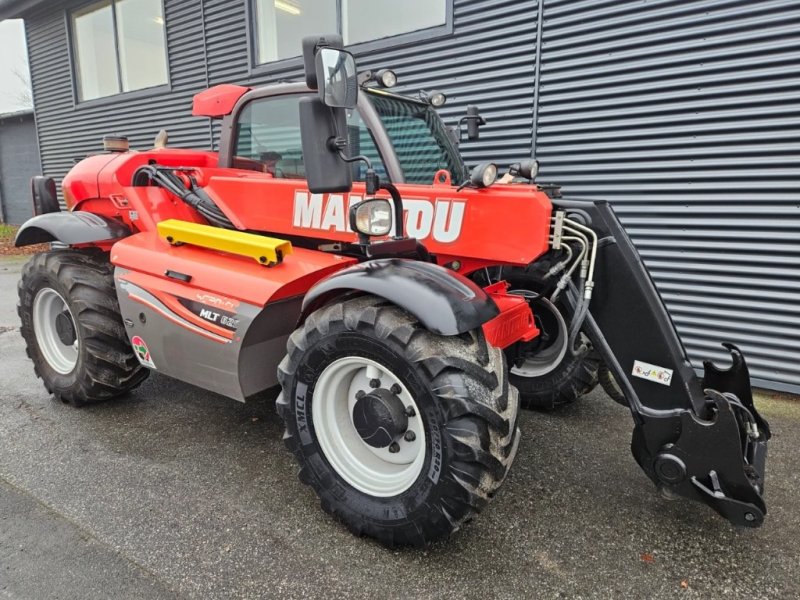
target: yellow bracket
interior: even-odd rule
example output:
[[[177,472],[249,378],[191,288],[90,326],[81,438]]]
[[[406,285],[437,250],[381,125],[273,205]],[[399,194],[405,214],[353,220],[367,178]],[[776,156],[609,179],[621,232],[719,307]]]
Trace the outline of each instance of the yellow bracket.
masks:
[[[168,219],[157,224],[157,229],[160,236],[172,245],[180,245],[185,244],[212,249],[232,254],[249,257],[266,266],[273,266],[280,263],[285,256],[292,253],[292,247],[289,241],[238,231],[231,230],[173,219]]]

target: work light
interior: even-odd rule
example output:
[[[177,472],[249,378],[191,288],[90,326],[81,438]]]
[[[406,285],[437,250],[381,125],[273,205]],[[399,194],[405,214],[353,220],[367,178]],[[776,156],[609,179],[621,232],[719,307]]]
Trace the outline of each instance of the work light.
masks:
[[[393,70],[387,69],[382,69],[377,71],[375,75],[375,80],[381,85],[386,88],[394,87],[397,83],[397,77]]]
[[[470,178],[470,183],[474,186],[479,188],[488,187],[494,183],[497,177],[497,166],[493,163],[482,163],[473,168]]]
[[[437,90],[433,90],[428,93],[428,100],[431,105],[436,108],[443,106],[446,102],[446,96],[444,93]]]

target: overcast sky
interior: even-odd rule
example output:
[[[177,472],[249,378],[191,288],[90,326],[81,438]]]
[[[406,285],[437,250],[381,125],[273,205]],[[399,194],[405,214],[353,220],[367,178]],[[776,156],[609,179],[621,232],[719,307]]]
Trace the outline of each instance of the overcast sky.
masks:
[[[20,97],[25,94],[26,83],[20,80],[19,74],[28,82],[29,76],[23,20],[7,20],[0,23],[0,114],[30,108],[30,105],[26,105]]]

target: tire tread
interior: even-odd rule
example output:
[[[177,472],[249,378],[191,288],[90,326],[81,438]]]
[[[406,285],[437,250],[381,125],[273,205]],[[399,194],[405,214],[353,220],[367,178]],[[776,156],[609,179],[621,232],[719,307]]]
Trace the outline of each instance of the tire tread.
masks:
[[[278,377],[284,391],[276,402],[276,410],[286,424],[285,443],[301,464],[299,480],[313,487],[320,497],[323,509],[339,519],[354,533],[373,536],[386,545],[409,545],[424,546],[453,532],[483,509],[502,484],[515,457],[520,435],[516,423],[519,405],[518,394],[508,382],[503,352],[489,345],[480,331],[470,336],[442,337],[422,328],[413,317],[401,309],[373,296],[364,296],[326,306],[315,312],[290,336],[285,357],[278,368]],[[284,398],[304,350],[336,327],[343,327],[351,332],[365,327],[373,330],[379,338],[392,340],[404,349],[406,359],[416,364],[429,378],[431,391],[440,403],[444,420],[443,434],[448,436],[454,452],[443,476],[447,479],[453,493],[431,507],[431,515],[424,528],[414,521],[403,527],[379,528],[355,518],[326,497],[325,483],[315,477],[304,462],[289,401]]]
[[[127,338],[119,309],[113,275],[113,268],[105,253],[98,250],[80,250],[69,249],[45,252],[36,255],[24,265],[18,287],[19,298],[18,313],[22,323],[21,332],[26,344],[26,355],[33,361],[35,374],[44,381],[46,389],[61,401],[78,406],[104,401],[134,389],[147,378],[149,371],[139,363]],[[86,351],[81,364],[83,371],[69,388],[58,389],[51,382],[44,360],[39,354],[31,316],[32,306],[27,303],[28,289],[39,275],[58,281],[64,286],[73,316],[82,333],[82,344]]]

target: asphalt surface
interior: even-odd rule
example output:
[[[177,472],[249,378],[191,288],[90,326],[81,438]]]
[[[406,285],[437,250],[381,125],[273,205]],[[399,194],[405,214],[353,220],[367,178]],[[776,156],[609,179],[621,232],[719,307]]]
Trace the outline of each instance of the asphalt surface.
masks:
[[[661,499],[628,452],[631,425],[628,413],[598,391],[556,415],[525,413],[520,421],[524,437],[512,472],[490,508],[450,539],[427,550],[388,550],[369,540],[355,538],[321,511],[314,493],[297,480],[295,463],[280,441],[282,432],[270,394],[244,405],[155,374],[135,393],[110,403],[77,410],[53,400],[34,376],[18,331],[15,290],[20,262],[0,262],[0,599],[187,598],[570,598],[796,598],[800,596],[800,511],[798,461],[800,446],[800,399],[760,399],[759,406],[774,426],[766,494],[770,512],[762,529],[738,531],[701,504]]]

